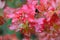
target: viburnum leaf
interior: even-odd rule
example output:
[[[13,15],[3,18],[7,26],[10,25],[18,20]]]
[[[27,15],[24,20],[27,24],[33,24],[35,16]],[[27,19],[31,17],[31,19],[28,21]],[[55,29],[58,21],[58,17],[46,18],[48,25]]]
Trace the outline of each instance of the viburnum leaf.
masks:
[[[35,34],[31,34],[31,39],[34,40],[35,40],[36,36]]]
[[[4,34],[13,34],[15,32],[11,30],[7,27],[11,24],[12,19],[9,19],[9,21],[8,19],[4,25],[2,25],[2,29],[4,30]]]
[[[20,7],[28,1],[26,0],[7,0],[6,3],[9,7],[16,8]]]
[[[4,33],[4,29],[3,31],[2,26],[0,26],[0,35],[3,35]]]
[[[12,23],[12,19],[8,19],[6,22],[7,26],[11,24]]]
[[[3,14],[3,9],[0,9],[0,16],[4,15]]]
[[[8,34],[12,34],[16,31],[11,30],[8,28],[6,30],[7,35]]]
[[[15,4],[17,7],[21,7],[23,5],[28,1],[26,0],[17,0],[19,1],[16,0]]]
[[[16,32],[16,35],[18,39],[22,40],[24,37],[24,36],[21,32],[17,31],[19,32]]]
[[[8,6],[14,8],[16,8],[15,3],[14,5],[15,1],[16,0],[6,0],[7,7]]]

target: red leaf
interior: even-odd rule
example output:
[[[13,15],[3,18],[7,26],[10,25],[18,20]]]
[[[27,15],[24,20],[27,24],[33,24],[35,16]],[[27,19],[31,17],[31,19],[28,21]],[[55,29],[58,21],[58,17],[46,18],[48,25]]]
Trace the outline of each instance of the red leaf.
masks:
[[[3,25],[4,23],[4,19],[1,15],[0,17],[0,25]]]

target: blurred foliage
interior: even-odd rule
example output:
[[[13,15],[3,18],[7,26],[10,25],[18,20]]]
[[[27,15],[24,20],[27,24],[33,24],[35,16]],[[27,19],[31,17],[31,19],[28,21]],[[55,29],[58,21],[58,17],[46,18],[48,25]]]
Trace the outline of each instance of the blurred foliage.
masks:
[[[16,8],[20,7],[28,1],[26,0],[6,0],[6,5],[10,6],[8,7]]]
[[[18,39],[22,40],[24,37],[24,35],[20,32],[16,32],[16,35]]]
[[[13,34],[15,32],[11,30],[7,27],[11,24],[12,19],[8,19],[3,25],[0,25],[0,34],[2,35],[9,34]]]
[[[0,16],[3,16],[3,9],[0,9]]]
[[[34,40],[36,39],[36,35],[35,34],[31,34],[31,39]]]

